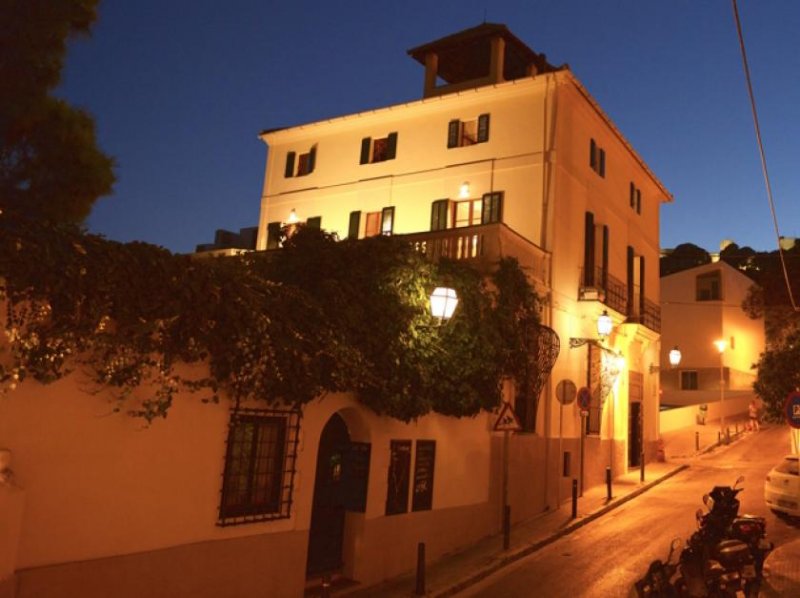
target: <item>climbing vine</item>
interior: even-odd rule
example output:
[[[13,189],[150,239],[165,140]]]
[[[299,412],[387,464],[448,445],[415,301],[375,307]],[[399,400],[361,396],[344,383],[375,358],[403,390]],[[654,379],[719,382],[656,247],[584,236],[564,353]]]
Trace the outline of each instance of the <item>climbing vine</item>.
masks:
[[[539,321],[539,300],[515,260],[504,260],[490,281],[460,262],[431,263],[399,238],[385,237],[343,242],[324,232],[302,229],[286,241],[281,251],[252,253],[237,257],[206,258],[178,255],[145,243],[117,243],[66,225],[47,225],[0,213],[0,288],[5,305],[5,342],[0,343],[0,384],[6,393],[28,378],[49,384],[77,370],[87,378],[89,391],[109,393],[115,409],[150,420],[166,416],[178,391],[187,390],[215,403],[226,395],[235,401],[254,400],[300,406],[331,391],[350,391],[374,411],[407,421],[432,411],[455,416],[469,416],[497,405],[502,376],[527,376],[526,340]],[[427,298],[434,286],[453,286],[461,297],[456,318],[439,327],[428,314]]]

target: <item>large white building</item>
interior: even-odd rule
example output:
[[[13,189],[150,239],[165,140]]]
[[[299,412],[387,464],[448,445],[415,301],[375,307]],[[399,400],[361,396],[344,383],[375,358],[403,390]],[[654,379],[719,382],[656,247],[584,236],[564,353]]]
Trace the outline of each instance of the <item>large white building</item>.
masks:
[[[402,235],[427,255],[469,259],[488,270],[500,256],[516,256],[546,301],[542,321],[556,332],[562,349],[540,397],[515,407],[526,429],[511,438],[509,503],[516,521],[567,501],[573,478],[588,486],[602,482],[607,466],[617,476],[654,455],[658,432],[658,379],[650,366],[660,363],[659,209],[671,196],[568,68],[553,66],[500,25],[485,24],[410,50],[410,55],[424,66],[423,96],[417,101],[261,133],[269,147],[257,242],[258,250],[277,249],[280,226],[296,220],[353,238],[382,234]],[[308,404],[301,413],[252,405],[230,412],[227,405],[200,405],[190,396],[177,400],[169,418],[146,431],[124,417],[98,417],[108,411],[103,399],[83,392],[79,380],[67,379],[45,388],[28,382],[0,405],[0,445],[13,451],[16,486],[0,485],[0,560],[0,596],[149,596],[301,595],[307,579],[331,569],[362,584],[372,584],[414,568],[417,542],[426,542],[431,559],[499,530],[501,515],[501,439],[491,431],[496,414],[460,419],[433,414],[408,424],[377,415],[345,393]],[[612,322],[610,335],[598,340],[597,321],[606,311]],[[568,382],[590,399],[583,414]],[[239,483],[244,478],[263,498],[255,502]],[[264,459],[248,460],[257,448]]]

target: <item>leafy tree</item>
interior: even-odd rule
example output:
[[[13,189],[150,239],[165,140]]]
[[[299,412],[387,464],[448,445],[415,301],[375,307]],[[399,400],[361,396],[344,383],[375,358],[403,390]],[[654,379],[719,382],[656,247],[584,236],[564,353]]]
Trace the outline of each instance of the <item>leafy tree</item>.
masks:
[[[660,262],[660,275],[664,276],[711,262],[710,254],[700,247],[690,243],[685,243],[677,246],[670,252],[661,257]]]
[[[111,192],[114,181],[113,161],[97,147],[93,120],[88,113],[50,95],[59,82],[68,40],[75,35],[87,34],[96,17],[97,0],[1,0],[0,5],[0,153],[0,209],[58,222],[82,223],[98,198]]]
[[[0,386],[9,391],[27,377],[47,384],[80,367],[98,391],[111,391],[117,409],[152,420],[166,415],[179,389],[203,393],[204,400],[219,400],[221,390],[235,401],[259,401],[300,406],[330,391],[351,391],[372,410],[406,421],[433,411],[454,416],[470,416],[499,404],[501,375],[509,375],[524,382],[535,374],[520,356],[532,328],[538,324],[538,300],[515,261],[503,261],[490,289],[478,272],[460,262],[431,263],[400,239],[387,237],[341,242],[323,232],[301,228],[280,252],[258,252],[235,258],[201,259],[175,255],[145,243],[121,244],[81,233],[75,226],[50,224],[0,214],[0,294],[7,302],[6,329],[8,355],[0,363]],[[442,283],[456,288],[460,298],[457,318],[438,328],[427,313],[428,294]],[[182,364],[203,363],[208,367],[187,370]]]
[[[786,398],[790,392],[800,389],[800,369],[798,365],[800,361],[800,331],[794,330],[780,347],[776,347],[763,353],[757,365],[757,378],[753,388],[764,403],[767,417],[774,421],[783,421],[783,408]]]

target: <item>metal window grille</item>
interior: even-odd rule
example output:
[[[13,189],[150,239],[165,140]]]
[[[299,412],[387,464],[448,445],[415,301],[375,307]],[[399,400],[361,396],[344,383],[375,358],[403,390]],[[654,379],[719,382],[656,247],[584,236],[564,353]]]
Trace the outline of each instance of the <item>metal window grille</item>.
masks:
[[[228,435],[223,476],[218,525],[225,526],[287,518],[290,516],[298,446],[300,413],[295,410],[263,409],[240,409],[232,409]]]

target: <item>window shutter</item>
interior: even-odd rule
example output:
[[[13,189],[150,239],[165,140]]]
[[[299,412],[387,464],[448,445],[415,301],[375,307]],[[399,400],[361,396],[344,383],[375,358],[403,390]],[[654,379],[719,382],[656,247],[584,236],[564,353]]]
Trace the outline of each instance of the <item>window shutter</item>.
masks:
[[[359,211],[354,211],[350,213],[348,233],[347,238],[352,239],[358,239],[359,235],[361,212]]]
[[[645,258],[643,255],[639,257],[639,268],[640,266],[639,279],[640,290],[639,301],[640,306],[639,313],[643,319],[645,312]]]
[[[386,207],[382,209],[381,218],[381,234],[385,235],[389,235],[393,234],[393,230],[395,209],[394,207]]]
[[[361,146],[360,164],[364,164],[369,163],[369,158],[371,141],[371,137],[366,137],[362,139]]]
[[[635,207],[635,188],[633,182],[630,182],[629,189],[629,195],[630,207],[633,208]]]
[[[503,194],[500,192],[495,192],[493,193],[488,193],[483,195],[481,219],[481,224],[486,224],[500,222],[502,218],[502,200]]]
[[[306,226],[311,229],[315,229],[319,230],[321,227],[321,216],[311,217],[306,220]]]
[[[315,166],[317,146],[315,144],[310,150],[308,160],[308,174],[314,171]]]
[[[590,287],[594,286],[594,249],[595,245],[594,236],[594,222],[593,213],[586,211],[585,218],[585,237],[584,260],[584,286]]]
[[[600,149],[599,152],[599,173],[601,177],[605,177],[605,153],[604,149]]]
[[[604,290],[608,290],[608,278],[609,256],[609,229],[608,225],[604,225],[603,228],[602,262],[602,281],[600,281]]]
[[[449,121],[448,126],[448,134],[447,147],[450,148],[457,147],[459,144],[459,136],[461,124],[460,120],[457,119]]]
[[[296,153],[292,151],[287,153],[286,157],[285,172],[285,178],[293,177],[294,172],[294,168]]]
[[[627,315],[633,314],[634,296],[634,251],[632,247],[628,245],[627,250]]]
[[[488,141],[489,137],[489,120],[490,116],[487,112],[486,114],[481,114],[478,119],[478,125],[477,140],[479,143]]]
[[[637,214],[641,214],[641,190],[637,189],[636,192],[636,210]]]
[[[597,170],[597,148],[594,139],[590,139],[590,166],[593,170]]]
[[[279,222],[270,222],[267,226],[267,244],[266,249],[276,249],[279,247],[280,243],[281,223]]]
[[[431,230],[434,231],[447,229],[448,225],[448,221],[447,217],[449,200],[445,199],[433,201],[432,203],[431,210]]]
[[[398,136],[397,132],[393,132],[388,135],[387,146],[387,153],[386,158],[387,160],[396,158],[396,152]]]

